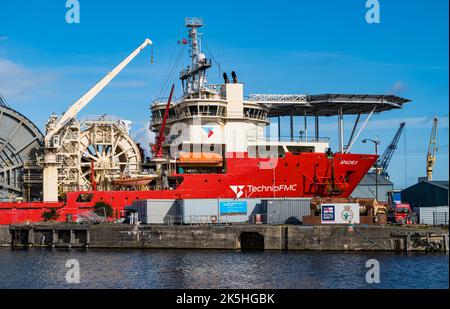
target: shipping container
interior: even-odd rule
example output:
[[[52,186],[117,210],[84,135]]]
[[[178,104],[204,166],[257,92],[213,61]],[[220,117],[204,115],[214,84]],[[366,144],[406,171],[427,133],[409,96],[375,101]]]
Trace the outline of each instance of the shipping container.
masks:
[[[186,199],[181,201],[180,214],[182,218],[182,224],[198,224],[211,223],[211,221],[218,221],[218,206],[217,199]]]
[[[310,215],[310,205],[311,199],[307,198],[285,199],[263,199],[261,202],[261,210],[264,215],[265,213],[265,220],[267,224],[300,224],[303,220],[303,216],[307,216]]]
[[[188,199],[180,201],[180,216],[181,214],[183,224],[214,223],[244,223],[250,221],[252,221],[253,215],[261,213],[261,199]]]
[[[166,200],[159,199],[157,200],[152,200],[148,199],[146,200],[139,200],[133,201],[133,204],[127,209],[131,209],[138,212],[138,219],[141,223],[148,224],[169,224],[178,223],[179,219],[179,210],[178,201],[170,199]]]

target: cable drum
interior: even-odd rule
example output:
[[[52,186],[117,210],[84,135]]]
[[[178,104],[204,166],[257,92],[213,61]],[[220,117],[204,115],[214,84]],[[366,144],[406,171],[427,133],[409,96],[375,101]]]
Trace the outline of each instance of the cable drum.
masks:
[[[41,146],[43,139],[43,135],[37,127],[25,116],[4,104],[0,104],[0,190],[2,193],[0,197],[6,198],[8,196],[22,196],[27,200],[34,198],[38,198],[42,189],[42,175],[36,163],[37,157],[41,150]]]

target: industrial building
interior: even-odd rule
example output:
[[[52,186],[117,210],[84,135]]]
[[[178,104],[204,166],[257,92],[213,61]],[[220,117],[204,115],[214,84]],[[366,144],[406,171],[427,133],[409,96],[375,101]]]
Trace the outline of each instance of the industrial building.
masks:
[[[401,193],[401,198],[402,202],[410,204],[413,210],[419,217],[419,222],[423,224],[428,224],[439,225],[443,224],[448,225],[449,201],[449,181],[439,181],[419,180],[418,183],[405,189]]]
[[[355,189],[351,195],[354,198],[368,198],[372,199],[375,198],[381,202],[389,202],[389,195],[391,195],[394,190],[394,184],[389,180],[382,175],[378,175],[378,176],[374,173],[366,174],[359,184]]]

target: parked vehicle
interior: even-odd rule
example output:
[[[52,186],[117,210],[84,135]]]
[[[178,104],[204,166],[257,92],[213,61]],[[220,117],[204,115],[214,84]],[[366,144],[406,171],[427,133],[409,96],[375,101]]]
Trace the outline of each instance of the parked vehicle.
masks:
[[[395,222],[398,224],[415,224],[416,222],[416,217],[415,213],[413,213],[412,209],[409,203],[396,203],[395,206]]]

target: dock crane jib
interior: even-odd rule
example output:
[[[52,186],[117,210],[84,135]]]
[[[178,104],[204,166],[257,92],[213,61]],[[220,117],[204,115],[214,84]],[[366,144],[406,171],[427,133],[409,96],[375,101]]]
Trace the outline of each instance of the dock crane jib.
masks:
[[[143,49],[152,44],[151,39],[146,39],[143,43],[130,54],[111,71],[67,109],[67,110],[60,118],[53,113],[46,125],[46,134],[44,140],[44,154],[41,166],[43,167],[43,197],[45,202],[53,202],[58,201],[58,163],[57,154],[65,132],[69,130],[70,125],[80,111],[122,71]]]
[[[400,138],[405,126],[405,122],[401,122],[399,127],[393,139],[386,149],[377,161],[376,170],[377,173],[386,177],[388,177],[387,169],[391,161],[392,157],[394,153],[397,148]]]
[[[431,182],[433,175],[433,169],[436,159],[436,155],[438,150],[437,141],[437,135],[438,119],[436,116],[433,120],[433,122],[432,129],[430,138],[429,143],[427,155],[426,166],[427,180]]]
[[[45,147],[53,147],[58,145],[53,145],[52,137],[67,124],[73,119],[74,119],[79,112],[122,71],[144,48],[152,44],[151,40],[147,38],[143,43],[126,58],[95,85],[73,104],[69,108],[57,121],[53,116],[53,123],[51,118],[47,126],[48,130],[45,137]]]

